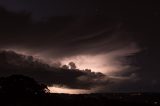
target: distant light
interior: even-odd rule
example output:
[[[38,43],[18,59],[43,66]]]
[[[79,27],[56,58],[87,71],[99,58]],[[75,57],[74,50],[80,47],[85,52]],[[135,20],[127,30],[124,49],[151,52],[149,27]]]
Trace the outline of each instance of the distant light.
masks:
[[[48,89],[49,89],[51,93],[58,93],[71,94],[89,94],[90,92],[90,90],[74,89],[67,88],[59,87],[48,87]]]

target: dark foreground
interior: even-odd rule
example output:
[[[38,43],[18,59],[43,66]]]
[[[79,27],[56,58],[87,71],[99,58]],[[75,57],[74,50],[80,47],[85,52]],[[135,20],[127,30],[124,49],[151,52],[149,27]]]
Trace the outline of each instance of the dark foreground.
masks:
[[[160,94],[154,93],[142,93],[144,94],[138,93],[111,93],[109,94],[98,94],[80,95],[76,95],[58,94],[48,94],[44,96],[31,96],[26,97],[22,96],[16,97],[16,95],[12,96],[0,96],[0,98],[1,106],[56,106],[67,105],[72,106],[70,105],[79,106],[115,106],[119,105],[126,106],[146,105],[144,106],[156,105],[160,105]]]

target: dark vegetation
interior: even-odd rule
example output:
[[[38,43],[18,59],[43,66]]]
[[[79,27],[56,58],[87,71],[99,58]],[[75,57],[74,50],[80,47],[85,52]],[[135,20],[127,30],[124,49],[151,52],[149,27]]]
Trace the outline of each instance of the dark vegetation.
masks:
[[[112,106],[117,105],[129,106],[142,105],[160,105],[160,94],[154,93],[118,93],[98,94],[81,94],[77,95],[59,94],[51,94],[47,88],[48,87],[43,84],[38,84],[34,79],[21,75],[13,75],[8,77],[0,78],[0,93],[1,105],[6,106],[42,106],[57,105],[55,106],[63,105],[67,105],[86,106],[104,106],[108,105]]]
[[[37,95],[46,95],[44,94],[50,91],[48,90],[46,85],[42,84],[41,85],[37,83],[34,79],[21,75],[12,75],[12,76],[4,78],[5,77],[0,78],[0,94],[3,95],[11,95],[22,96]]]

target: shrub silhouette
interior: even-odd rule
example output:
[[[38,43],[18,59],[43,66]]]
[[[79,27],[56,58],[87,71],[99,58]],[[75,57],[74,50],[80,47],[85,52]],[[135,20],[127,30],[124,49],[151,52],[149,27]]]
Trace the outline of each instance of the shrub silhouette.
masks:
[[[41,84],[41,85],[39,84],[33,79],[29,77],[21,75],[14,75],[4,78],[0,78],[0,94],[5,95],[17,95],[15,96],[21,95],[25,95],[23,96],[30,95],[43,95],[48,92],[49,92],[49,91],[46,85]]]

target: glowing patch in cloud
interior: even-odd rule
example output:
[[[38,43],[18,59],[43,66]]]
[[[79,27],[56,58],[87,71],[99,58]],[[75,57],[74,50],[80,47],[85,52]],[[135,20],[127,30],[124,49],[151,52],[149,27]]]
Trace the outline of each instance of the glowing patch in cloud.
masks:
[[[108,52],[108,53],[93,55],[82,55],[74,56],[62,59],[63,60],[59,60],[63,63],[61,64],[67,64],[72,61],[76,64],[79,69],[90,69],[95,72],[101,72],[107,74],[107,75],[112,74],[118,72],[124,71],[132,67],[131,66],[126,60],[126,57],[134,54],[135,53],[139,52],[139,49],[134,45],[130,45],[124,48]]]

